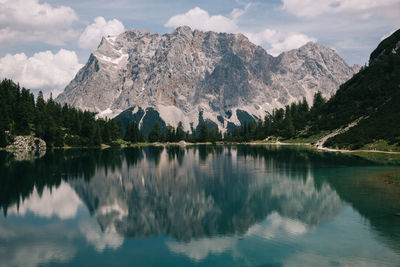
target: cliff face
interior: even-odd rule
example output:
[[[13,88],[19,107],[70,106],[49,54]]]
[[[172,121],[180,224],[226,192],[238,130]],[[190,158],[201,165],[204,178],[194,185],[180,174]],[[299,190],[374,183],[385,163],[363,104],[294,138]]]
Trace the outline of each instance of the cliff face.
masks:
[[[182,121],[186,130],[196,126],[200,120],[208,121],[225,130],[229,122],[238,125],[244,120],[237,114],[242,111],[253,117],[263,117],[269,111],[306,97],[310,102],[315,92],[320,91],[327,97],[333,94],[341,84],[350,78],[357,71],[349,66],[331,49],[317,44],[309,43],[299,49],[286,52],[275,58],[270,55],[262,48],[251,43],[244,35],[209,32],[192,31],[189,27],[179,27],[171,34],[160,35],[142,31],[128,31],[117,36],[103,38],[98,48],[90,57],[88,62],[78,73],[57,100],[79,108],[99,112],[100,116],[114,117],[128,108],[132,108],[129,112],[134,114],[140,110],[145,111],[138,122],[142,122],[148,109],[155,110],[164,122],[173,126]]]

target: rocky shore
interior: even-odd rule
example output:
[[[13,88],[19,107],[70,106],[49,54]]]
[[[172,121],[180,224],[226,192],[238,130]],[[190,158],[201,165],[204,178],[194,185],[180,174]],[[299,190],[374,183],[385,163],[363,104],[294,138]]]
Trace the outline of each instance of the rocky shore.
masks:
[[[39,138],[32,136],[15,136],[13,143],[7,146],[6,150],[14,154],[14,159],[19,161],[26,160],[30,160],[35,158],[39,158],[45,155],[47,147],[45,141]]]

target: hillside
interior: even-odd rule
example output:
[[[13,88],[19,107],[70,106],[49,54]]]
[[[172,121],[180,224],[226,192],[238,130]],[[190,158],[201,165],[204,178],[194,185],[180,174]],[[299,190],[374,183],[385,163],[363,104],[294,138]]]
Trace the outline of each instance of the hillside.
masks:
[[[361,148],[368,144],[383,141],[400,146],[400,29],[389,37],[381,42],[376,49],[371,55],[370,60],[370,65],[364,68],[350,80],[342,85],[335,95],[328,101],[322,110],[321,114],[321,118],[318,122],[321,128],[331,130],[347,124],[363,116],[358,125],[346,132],[327,140],[326,145],[334,147],[356,149]]]

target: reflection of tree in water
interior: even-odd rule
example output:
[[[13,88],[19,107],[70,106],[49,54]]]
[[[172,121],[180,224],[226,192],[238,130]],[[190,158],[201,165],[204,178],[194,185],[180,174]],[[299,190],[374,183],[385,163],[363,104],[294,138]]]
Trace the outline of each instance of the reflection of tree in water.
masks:
[[[354,173],[352,179],[345,179],[340,176],[336,179],[330,179],[328,182],[337,192],[343,200],[351,204],[372,226],[377,231],[377,237],[382,238],[392,247],[398,251],[400,248],[400,216],[398,216],[400,209],[400,187],[388,184],[379,179],[381,172],[366,170],[363,172]]]
[[[160,161],[161,153],[163,152],[164,148],[163,146],[151,146],[144,148],[144,149],[147,158],[152,160],[154,161],[156,165],[158,165]]]
[[[208,156],[211,155],[220,155],[223,151],[223,147],[219,146],[201,145],[194,148],[194,149],[198,151],[200,161],[202,162],[206,161]]]
[[[131,148],[122,150],[124,155],[128,166],[135,166],[139,161],[143,160],[143,158],[142,149],[137,147],[133,147]]]
[[[309,226],[317,225],[333,218],[341,207],[341,202],[337,194],[331,188],[335,188],[342,199],[348,201],[367,218],[376,229],[394,243],[399,243],[399,220],[393,215],[393,220],[387,219],[387,212],[381,217],[375,208],[379,206],[384,207],[392,202],[391,215],[395,212],[397,202],[383,197],[378,200],[355,193],[363,189],[338,180],[327,180],[314,177],[316,172],[332,167],[343,166],[364,166],[371,163],[361,159],[342,154],[326,153],[290,147],[239,146],[233,147],[211,146],[187,147],[169,146],[164,149],[160,147],[97,150],[85,149],[56,150],[49,152],[42,158],[31,161],[14,162],[8,153],[0,151],[0,206],[6,214],[7,208],[28,197],[35,187],[40,194],[45,187],[59,186],[64,179],[70,183],[98,221],[103,230],[113,227],[124,236],[139,237],[162,234],[169,234],[180,240],[189,240],[196,237],[211,236],[236,233],[243,234],[254,224],[261,221],[271,213],[276,212],[282,216],[298,220]]]
[[[17,204],[26,198],[32,193],[35,187],[40,195],[45,187],[59,186],[63,180],[83,178],[85,180],[89,180],[96,174],[96,169],[101,167],[108,171],[109,169],[113,170],[121,168],[122,155],[120,150],[77,149],[72,149],[68,150],[56,150],[47,152],[44,157],[30,161],[14,161],[9,153],[0,150],[0,207],[6,215],[7,209],[13,204]]]
[[[178,161],[179,165],[182,165],[185,153],[185,148],[181,146],[173,145],[171,146],[167,146],[166,149],[168,156],[168,160],[170,161],[174,161],[175,159]]]

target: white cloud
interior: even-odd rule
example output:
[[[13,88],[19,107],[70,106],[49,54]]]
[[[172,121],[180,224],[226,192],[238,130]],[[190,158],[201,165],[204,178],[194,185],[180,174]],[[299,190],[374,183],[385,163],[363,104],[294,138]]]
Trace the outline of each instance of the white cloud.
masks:
[[[246,236],[261,236],[266,239],[273,239],[278,237],[282,238],[288,236],[299,236],[307,233],[308,229],[307,225],[300,221],[282,217],[278,212],[274,212],[269,215],[262,224],[258,224],[253,226],[247,231]]]
[[[400,5],[400,0],[379,0],[381,1],[373,0],[321,0],[317,1],[309,0],[282,0],[283,3],[282,8],[290,13],[294,14],[301,17],[314,17],[323,14],[331,13],[332,14],[341,14],[345,13],[357,16],[361,18],[367,18],[374,14],[389,17],[398,16]]]
[[[237,237],[215,237],[213,238],[204,238],[191,241],[187,243],[173,242],[167,242],[166,244],[170,251],[177,254],[182,254],[196,261],[202,260],[206,258],[212,254],[221,254],[230,251],[237,251]]]
[[[65,226],[59,223],[51,224],[47,224],[27,225],[23,223],[15,224],[3,220],[0,224],[0,233],[7,233],[7,237],[0,234],[0,244],[7,244],[0,246],[0,266],[10,266],[33,267],[58,263],[65,263],[69,261],[75,256],[77,249],[71,241],[77,235]]]
[[[81,48],[90,49],[94,49],[98,46],[100,41],[102,37],[106,37],[109,35],[116,35],[120,34],[125,31],[124,25],[119,20],[115,19],[107,21],[101,16],[94,19],[94,23],[86,27],[86,28],[79,38],[78,44]]]
[[[276,56],[285,51],[296,49],[300,47],[309,42],[314,42],[318,41],[315,38],[309,37],[303,34],[295,33],[291,33],[286,36],[281,40],[278,41],[271,44],[272,48],[267,50],[271,55]]]
[[[249,32],[239,27],[238,22],[239,18],[245,13],[251,5],[249,4],[243,9],[235,9],[231,12],[230,17],[228,17],[221,15],[216,15],[210,16],[208,12],[198,7],[190,10],[186,13],[176,15],[170,18],[164,26],[166,27],[173,28],[186,25],[194,29],[205,31],[210,31],[236,33],[242,33],[248,37],[250,41],[258,45],[262,45],[270,48],[268,52],[274,56],[278,55],[282,52],[298,48],[310,41],[316,42],[316,39],[300,33],[294,32],[288,32],[278,31],[267,28],[260,32]]]
[[[39,89],[45,92],[55,90],[58,92],[64,88],[74,77],[77,72],[83,65],[78,63],[78,58],[75,52],[63,49],[60,49],[55,55],[50,51],[35,53],[32,57],[28,57],[23,53],[13,55],[8,54],[1,58],[0,59],[0,79],[7,78],[19,83],[23,86],[30,89]]]
[[[269,29],[265,29],[264,31],[256,33],[245,33],[246,36],[248,36],[249,40],[258,45],[266,44],[270,46],[271,48],[267,50],[271,55],[276,56],[285,51],[291,50],[292,49],[296,49],[309,42],[316,42],[317,40],[304,34],[293,32],[281,32]]]
[[[50,51],[35,53],[32,57],[28,57],[23,53],[13,55],[9,54],[0,59],[0,79],[8,78],[20,83],[20,85],[30,89],[40,89],[45,93],[53,90],[58,93],[73,79],[77,72],[83,65],[78,63],[78,58],[75,52],[61,49],[55,54]]]
[[[78,17],[76,13],[72,8],[64,6],[54,7],[46,3],[39,3],[38,0],[0,0],[0,45],[10,45],[16,42],[24,42],[39,41],[54,45],[63,45],[68,40],[77,36],[78,33],[71,28],[73,22],[77,21]]]
[[[64,182],[57,188],[51,188],[53,189],[45,188],[40,196],[38,192],[35,187],[33,192],[30,196],[17,206],[17,205],[12,206],[8,211],[11,214],[17,214],[23,216],[28,212],[32,212],[37,216],[45,217],[49,218],[55,215],[61,219],[70,219],[75,217],[77,213],[79,206],[83,204],[75,192],[69,185]]]
[[[226,16],[218,15],[210,16],[208,12],[198,7],[196,7],[183,14],[179,14],[174,16],[169,19],[165,25],[167,27],[174,28],[185,25],[190,27],[194,29],[205,31],[228,32],[237,32],[238,28],[236,20],[242,13],[240,10],[236,9],[232,12],[232,18],[224,17]]]
[[[308,229],[307,225],[300,221],[287,218],[281,216],[276,212],[272,212],[262,223],[254,225],[249,229],[244,236],[234,236],[201,238],[187,242],[166,242],[167,247],[171,252],[184,255],[189,258],[196,261],[200,261],[212,255],[227,253],[231,253],[235,257],[245,254],[240,250],[242,249],[238,244],[239,239],[250,239],[254,237],[261,237],[267,240],[283,240],[289,237],[290,238],[303,235],[307,233]]]
[[[123,244],[124,238],[116,232],[115,228],[107,228],[103,233],[98,224],[94,221],[82,221],[79,225],[80,232],[84,235],[88,243],[92,244],[96,250],[100,252],[104,250],[104,249],[108,247],[115,250],[119,248]]]

